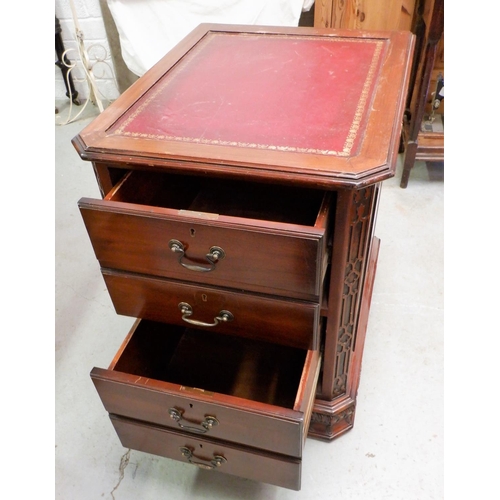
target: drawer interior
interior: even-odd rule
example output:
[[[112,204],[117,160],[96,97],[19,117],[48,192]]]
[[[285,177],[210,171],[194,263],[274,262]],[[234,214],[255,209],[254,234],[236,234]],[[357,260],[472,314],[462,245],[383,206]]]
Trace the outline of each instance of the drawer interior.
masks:
[[[241,218],[258,219],[309,226],[314,226],[322,205],[325,194],[322,190],[299,188],[212,178],[202,178],[145,171],[131,171],[124,178],[106,197],[107,200],[174,209],[208,213]]]
[[[307,354],[306,350],[264,342],[218,334],[145,320],[141,320],[109,368],[117,371],[192,388],[246,399],[292,409],[295,405]]]

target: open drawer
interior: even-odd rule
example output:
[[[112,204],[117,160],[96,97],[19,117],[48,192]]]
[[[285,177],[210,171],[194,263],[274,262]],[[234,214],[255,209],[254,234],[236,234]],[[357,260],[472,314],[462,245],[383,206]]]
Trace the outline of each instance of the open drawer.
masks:
[[[270,294],[317,301],[320,295],[327,262],[328,219],[335,197],[333,193],[320,190],[268,185],[248,182],[193,177],[143,171],[130,171],[103,200],[81,198],[79,206],[97,258],[102,267]]]
[[[311,351],[169,325],[146,320],[137,320],[108,369],[93,368],[91,376],[105,408],[109,413],[163,427],[191,436],[232,443],[242,446],[300,459],[310,420],[320,366],[320,355],[318,351]]]

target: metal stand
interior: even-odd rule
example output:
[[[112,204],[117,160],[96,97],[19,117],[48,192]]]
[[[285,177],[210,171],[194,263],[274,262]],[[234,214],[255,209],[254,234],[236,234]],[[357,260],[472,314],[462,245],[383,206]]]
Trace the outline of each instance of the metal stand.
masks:
[[[65,50],[61,34],[62,30],[58,18],[55,16],[55,50],[58,58],[55,63],[61,70],[66,88],[66,96],[76,105],[80,105],[80,101],[78,98],[78,92],[75,90],[71,74],[69,73],[71,64],[66,55],[64,54]]]

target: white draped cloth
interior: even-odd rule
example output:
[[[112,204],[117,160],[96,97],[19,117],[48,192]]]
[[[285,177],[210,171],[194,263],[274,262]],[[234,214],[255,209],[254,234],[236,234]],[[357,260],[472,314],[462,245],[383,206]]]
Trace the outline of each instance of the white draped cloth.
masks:
[[[118,31],[123,59],[128,68],[137,76],[141,76],[159,60],[183,38],[201,23],[216,23],[279,26],[297,26],[302,12],[307,12],[312,6],[315,0],[106,0]]]

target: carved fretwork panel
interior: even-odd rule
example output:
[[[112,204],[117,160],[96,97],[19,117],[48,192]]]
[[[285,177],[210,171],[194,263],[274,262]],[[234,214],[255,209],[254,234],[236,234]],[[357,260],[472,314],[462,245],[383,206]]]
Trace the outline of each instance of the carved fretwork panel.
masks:
[[[336,348],[336,356],[333,392],[334,397],[346,393],[349,363],[354,344],[363,280],[366,264],[371,225],[372,207],[374,188],[372,186],[367,188],[358,190],[354,193],[350,216],[349,243],[344,278],[340,320]]]

